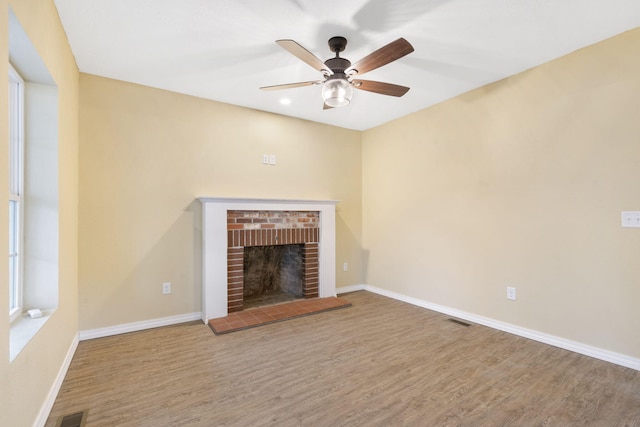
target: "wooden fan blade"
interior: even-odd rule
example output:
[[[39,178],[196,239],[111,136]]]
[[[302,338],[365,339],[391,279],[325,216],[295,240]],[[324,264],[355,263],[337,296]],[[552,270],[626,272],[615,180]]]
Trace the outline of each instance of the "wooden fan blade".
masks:
[[[333,73],[331,69],[321,60],[314,55],[302,46],[293,40],[287,39],[277,40],[276,43],[315,69],[321,72],[326,75],[332,75]]]
[[[413,46],[408,41],[403,38],[399,38],[366,56],[345,70],[345,74],[349,75],[351,73],[355,71],[359,75],[375,69],[394,61],[414,51]]]
[[[323,83],[323,82],[324,81],[321,80],[317,81],[310,81],[294,83],[278,85],[274,85],[270,86],[260,87],[261,90],[266,90],[266,91],[286,89],[301,87],[315,85]]]
[[[403,86],[388,83],[366,80],[355,80],[352,82],[354,88],[367,91],[390,96],[401,97],[411,88]]]

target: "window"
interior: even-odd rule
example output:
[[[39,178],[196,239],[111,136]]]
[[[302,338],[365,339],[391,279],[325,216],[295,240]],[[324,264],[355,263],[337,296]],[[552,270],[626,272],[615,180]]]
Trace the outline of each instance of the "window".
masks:
[[[23,182],[24,160],[24,81],[11,65],[9,65],[9,182],[10,189],[9,194],[9,312],[11,321],[15,320],[22,312],[23,302],[22,275],[23,219]]]
[[[26,347],[37,332],[48,320],[58,307],[59,251],[58,135],[59,99],[57,85],[17,18],[9,8],[9,88],[8,92],[9,146],[9,235],[9,310],[10,314],[9,353],[11,362]],[[42,317],[32,318],[22,313],[32,309],[38,309],[43,313]]]

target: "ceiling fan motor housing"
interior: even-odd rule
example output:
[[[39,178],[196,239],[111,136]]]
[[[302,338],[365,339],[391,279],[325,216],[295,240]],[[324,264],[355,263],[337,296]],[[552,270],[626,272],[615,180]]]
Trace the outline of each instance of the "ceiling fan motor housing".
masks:
[[[336,57],[328,59],[324,63],[336,74],[343,74],[346,69],[351,66],[351,62],[348,59]]]

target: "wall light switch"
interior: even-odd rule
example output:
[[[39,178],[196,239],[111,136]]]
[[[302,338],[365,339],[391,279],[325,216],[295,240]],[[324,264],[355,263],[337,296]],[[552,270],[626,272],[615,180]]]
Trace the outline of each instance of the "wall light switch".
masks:
[[[269,155],[267,154],[263,154],[263,164],[269,164]]]
[[[269,157],[269,164],[272,165],[276,165],[276,156],[272,154]]]
[[[640,227],[640,211],[622,211],[622,222],[621,227],[631,227],[636,228]]]

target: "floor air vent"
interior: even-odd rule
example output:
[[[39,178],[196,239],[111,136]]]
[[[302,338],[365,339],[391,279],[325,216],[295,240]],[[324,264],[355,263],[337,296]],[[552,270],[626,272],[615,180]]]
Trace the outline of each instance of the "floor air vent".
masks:
[[[457,319],[451,318],[447,319],[447,320],[460,325],[467,327],[471,326],[472,325],[468,323]]]
[[[63,415],[59,417],[55,426],[56,427],[83,427],[85,426],[88,410],[85,410],[67,415]]]

